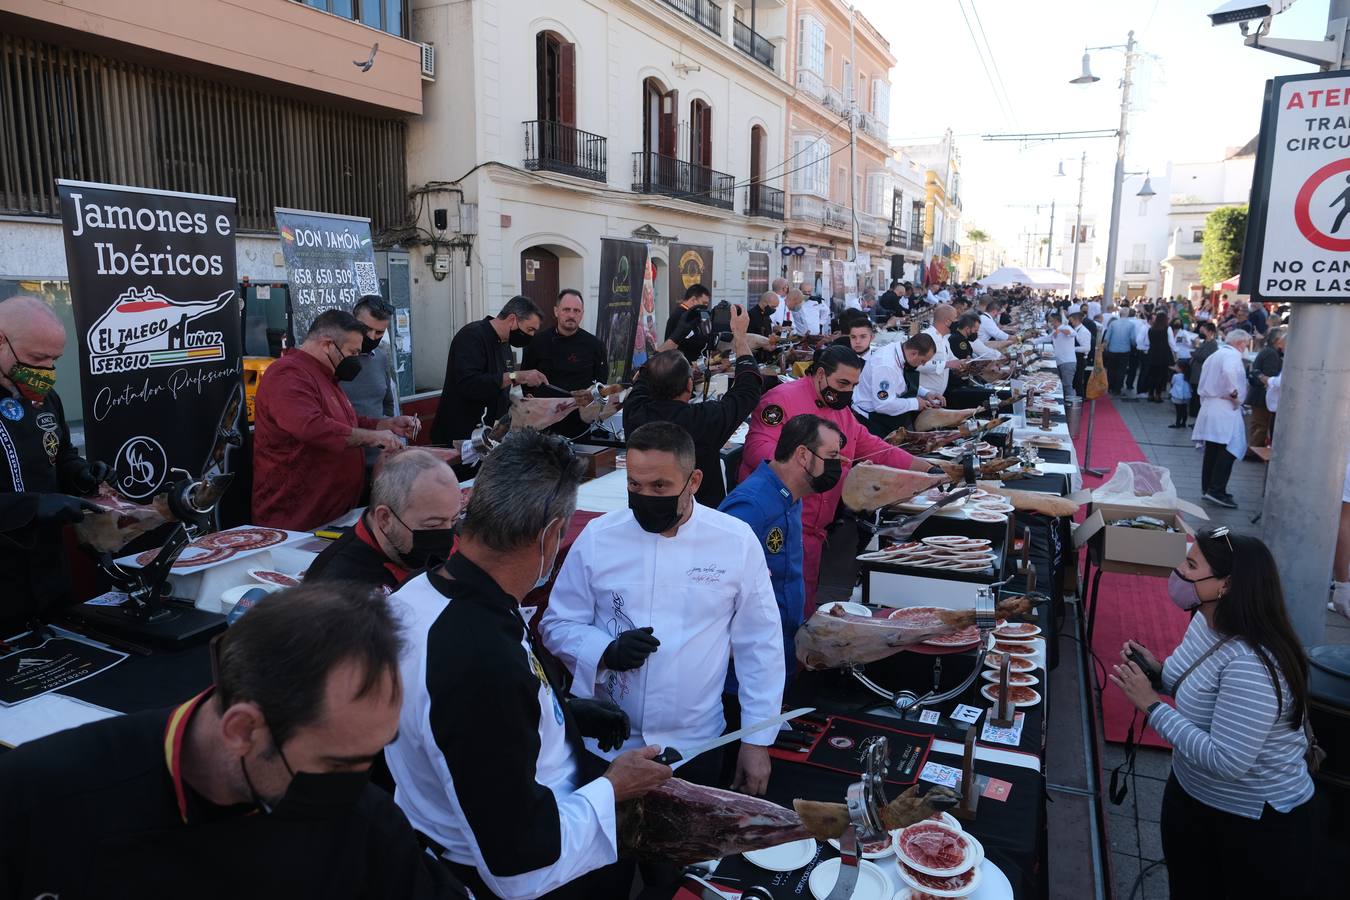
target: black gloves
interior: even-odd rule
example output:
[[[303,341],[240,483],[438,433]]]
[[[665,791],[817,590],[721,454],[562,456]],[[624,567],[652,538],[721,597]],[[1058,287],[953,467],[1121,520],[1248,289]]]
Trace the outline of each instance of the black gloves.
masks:
[[[100,461],[93,461],[85,464],[83,468],[72,477],[72,485],[80,494],[87,495],[95,493],[101,483],[107,479],[111,471],[109,465]]]
[[[607,701],[570,698],[567,702],[569,709],[572,713],[583,736],[597,739],[600,750],[607,751],[617,749],[629,738],[631,731],[630,722],[626,713],[619,706]]]
[[[944,474],[945,470],[939,466],[933,465],[927,470],[927,474],[934,475],[939,475]]]
[[[643,665],[648,655],[656,651],[660,644],[659,640],[654,637],[652,626],[624,631],[608,646],[602,656],[604,667],[612,671],[625,671],[638,668]]]
[[[79,522],[84,519],[86,512],[100,512],[103,508],[86,500],[63,494],[50,493],[39,495],[37,504],[36,519],[37,524],[52,526]]]
[[[671,337],[678,342],[683,341],[700,333],[703,329],[703,319],[706,311],[702,307],[694,306],[685,311]]]

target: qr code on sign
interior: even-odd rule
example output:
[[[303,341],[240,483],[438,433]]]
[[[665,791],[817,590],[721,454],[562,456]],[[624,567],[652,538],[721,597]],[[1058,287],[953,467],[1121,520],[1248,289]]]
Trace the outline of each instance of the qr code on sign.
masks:
[[[354,261],[353,265],[355,280],[355,285],[358,296],[379,295],[379,284],[375,264],[368,261]]]

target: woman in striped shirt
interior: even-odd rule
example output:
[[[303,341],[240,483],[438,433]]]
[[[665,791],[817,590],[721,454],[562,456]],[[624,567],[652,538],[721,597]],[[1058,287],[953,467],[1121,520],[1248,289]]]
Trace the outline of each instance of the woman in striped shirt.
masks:
[[[1111,681],[1121,688],[1159,734],[1173,745],[1172,773],[1165,790],[1161,814],[1161,835],[1173,898],[1270,896],[1305,897],[1297,881],[1315,868],[1307,853],[1317,832],[1310,802],[1315,789],[1305,761],[1308,744],[1304,728],[1308,678],[1306,657],[1287,617],[1277,569],[1268,548],[1257,538],[1232,534],[1223,527],[1198,535],[1181,567],[1169,576],[1168,595],[1183,610],[1197,612],[1175,652],[1162,664],[1138,642],[1126,641]],[[1175,698],[1176,708],[1161,703],[1154,686]]]

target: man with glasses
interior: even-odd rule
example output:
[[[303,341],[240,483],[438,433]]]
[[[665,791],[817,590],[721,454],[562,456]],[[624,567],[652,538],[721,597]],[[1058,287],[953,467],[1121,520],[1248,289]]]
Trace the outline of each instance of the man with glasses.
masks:
[[[365,295],[352,308],[353,315],[366,330],[362,338],[361,353],[356,358],[361,369],[352,380],[341,382],[340,386],[350,401],[357,415],[372,418],[388,418],[394,415],[395,398],[388,355],[381,345],[394,310],[379,295]],[[365,447],[365,462],[368,476],[380,452],[378,447]]]
[[[339,386],[361,373],[359,355],[368,331],[359,320],[343,310],[329,310],[316,317],[300,347],[287,349],[280,360],[270,366],[260,382],[255,402],[252,520],[259,525],[306,532],[342,516],[358,504],[363,491],[365,470],[363,448],[397,450],[416,433],[417,422],[412,416],[374,417],[358,415]]]

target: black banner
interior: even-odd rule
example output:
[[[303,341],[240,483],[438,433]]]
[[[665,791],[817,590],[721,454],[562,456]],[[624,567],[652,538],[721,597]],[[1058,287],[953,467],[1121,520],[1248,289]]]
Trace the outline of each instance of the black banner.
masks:
[[[669,309],[666,314],[673,314],[677,306],[683,301],[686,289],[701,282],[711,293],[713,286],[713,267],[714,251],[713,247],[672,242],[669,246]]]
[[[369,219],[316,212],[276,208],[274,212],[281,240],[290,289],[292,334],[296,345],[303,340],[315,318],[329,309],[340,309],[350,312],[358,299],[365,295],[381,295]]]
[[[645,314],[641,303],[648,249],[646,242],[617,239],[602,238],[599,293],[597,306],[596,335],[605,346],[609,365],[608,383],[626,382],[631,378],[639,317]]]
[[[196,477],[214,450],[222,415],[240,384],[241,326],[235,255],[235,199],[58,180],[73,310],[79,350],[87,456],[115,466],[115,487],[129,499],[144,500],[160,489],[170,468],[183,468]]]

